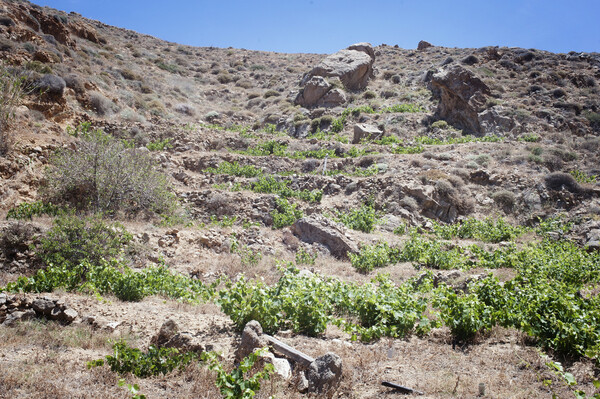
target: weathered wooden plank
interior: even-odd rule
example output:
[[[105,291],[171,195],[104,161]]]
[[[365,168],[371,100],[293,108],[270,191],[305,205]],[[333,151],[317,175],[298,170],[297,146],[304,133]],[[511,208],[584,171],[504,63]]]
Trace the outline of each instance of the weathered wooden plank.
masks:
[[[277,339],[267,334],[263,334],[263,338],[264,336],[275,351],[277,351],[296,362],[305,367],[308,367],[315,359],[299,351]]]

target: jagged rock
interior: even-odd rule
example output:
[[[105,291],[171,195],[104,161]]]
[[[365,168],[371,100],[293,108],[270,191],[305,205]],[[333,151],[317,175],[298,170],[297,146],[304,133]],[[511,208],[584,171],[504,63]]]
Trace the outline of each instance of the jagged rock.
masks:
[[[7,316],[2,325],[8,327],[13,326],[19,321],[25,321],[33,318],[37,315],[33,309],[28,309],[24,311],[15,311]]]
[[[342,377],[342,361],[339,356],[331,352],[330,352],[316,359],[309,366],[307,371],[308,387],[309,392],[325,393],[336,390]]]
[[[417,50],[422,51],[428,48],[433,47],[433,45],[426,41],[422,40],[418,43]]]
[[[458,216],[458,209],[454,204],[441,200],[427,199],[429,200],[424,201],[422,206],[423,208],[422,212],[424,216],[434,219],[437,219],[449,223],[454,223]]]
[[[304,107],[311,107],[317,104],[320,99],[332,89],[332,85],[325,80],[322,76],[314,76],[309,80],[307,81],[304,87],[300,92],[296,98],[295,103]]]
[[[367,124],[354,124],[354,134],[352,142],[353,144],[357,144],[361,142],[364,138],[371,140],[378,139],[382,137],[383,133],[380,129],[375,126]]]
[[[263,357],[266,361],[274,366],[275,373],[285,380],[289,380],[292,375],[292,371],[290,363],[287,359],[275,357],[275,355],[269,352]]]
[[[483,132],[490,133],[499,133],[508,132],[517,126],[517,122],[513,119],[503,114],[504,108],[499,106],[495,106],[478,114],[479,123]]]
[[[297,386],[297,390],[301,393],[305,394],[304,393],[308,392],[309,387],[309,383],[306,377],[306,373],[305,372],[301,372],[300,371]]]
[[[51,35],[59,42],[64,45],[74,48],[76,47],[75,42],[70,36],[69,31],[59,18],[57,18],[42,11],[42,9],[28,8],[29,12],[33,18],[37,20],[39,24],[39,29],[44,33]]]
[[[171,319],[167,319],[162,325],[159,330],[159,331],[156,335],[152,337],[151,342],[152,345],[163,346],[177,334],[179,330],[178,326],[175,321]]]
[[[338,225],[334,222],[321,215],[312,215],[300,219],[293,224],[291,228],[292,232],[303,241],[309,243],[318,243],[327,247],[333,256],[340,258],[347,258],[349,253],[357,253],[358,249],[355,243],[346,237]]]
[[[78,21],[76,22],[70,22],[68,25],[69,29],[76,35],[80,37],[95,43],[98,44],[106,44],[106,39],[99,37],[95,29],[87,24]]]
[[[32,308],[33,308],[35,312],[39,313],[41,315],[48,317],[51,315],[52,311],[56,306],[56,304],[54,301],[47,298],[37,298],[39,299],[35,299],[32,303]]]
[[[482,130],[479,120],[478,114],[483,111],[486,101],[486,96],[490,94],[490,89],[482,80],[477,77],[470,71],[459,65],[451,65],[432,76],[431,84],[432,90],[440,99],[440,103],[436,112],[436,116],[447,121],[452,124],[461,128],[467,133],[478,134],[482,134]]]
[[[0,306],[2,306],[6,304],[7,300],[7,295],[3,293],[0,293]]]
[[[341,50],[327,57],[311,70],[302,80],[301,85],[305,85],[311,79],[315,76],[330,77],[339,77],[345,88],[351,90],[358,90],[363,89],[367,86],[369,78],[373,77],[373,65],[375,56],[371,45],[367,43],[360,43],[351,46],[347,49]]]
[[[73,309],[69,308],[64,309],[62,310],[58,308],[54,308],[51,314],[51,318],[55,320],[59,321],[63,323],[68,324],[72,323],[78,316],[78,312]]]
[[[597,251],[600,250],[600,229],[593,229],[588,232],[586,236],[587,241],[585,245],[588,249],[589,250],[593,250]]]
[[[262,336],[263,332],[261,325],[258,321],[253,320],[248,322],[244,328],[240,344],[236,352],[235,357],[238,362],[253,352],[255,349],[264,347],[268,345],[267,340]]]
[[[374,62],[375,60],[375,53],[370,43],[364,42],[360,42],[362,43],[357,43],[352,45],[347,48],[349,50],[354,50],[358,51],[363,52],[369,55]]]
[[[310,108],[315,106],[329,108],[339,106],[346,102],[346,97],[343,91],[337,89],[321,76],[313,76],[300,91],[294,100],[296,104],[305,107]]]

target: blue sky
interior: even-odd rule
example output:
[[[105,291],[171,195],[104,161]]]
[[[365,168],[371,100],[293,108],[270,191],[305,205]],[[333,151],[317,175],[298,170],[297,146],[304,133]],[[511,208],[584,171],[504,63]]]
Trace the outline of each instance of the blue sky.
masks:
[[[426,40],[434,44],[449,47],[479,47],[491,45],[542,49],[557,52],[581,51],[600,52],[600,0],[480,0],[476,1],[458,0],[370,0],[272,0],[236,1],[174,0],[169,1],[141,0],[32,0],[37,4],[69,12],[74,11],[86,17],[174,42],[196,46],[230,47],[293,53],[297,52],[330,53],[358,41],[366,41],[376,44],[398,45],[403,48],[415,48],[419,40]]]

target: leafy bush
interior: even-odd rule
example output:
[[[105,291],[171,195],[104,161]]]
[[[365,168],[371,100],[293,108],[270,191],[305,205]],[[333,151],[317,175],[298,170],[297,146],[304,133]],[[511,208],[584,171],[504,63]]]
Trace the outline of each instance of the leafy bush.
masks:
[[[293,224],[297,220],[303,217],[303,212],[299,209],[297,209],[297,204],[290,204],[287,199],[283,198],[276,198],[276,204],[277,208],[270,213],[273,219],[273,228],[280,228],[288,226]]]
[[[23,80],[9,72],[4,65],[0,65],[0,155],[4,155],[9,151],[13,138],[13,132],[10,128],[10,124],[14,116],[14,111],[19,104],[24,94]]]
[[[171,139],[167,138],[168,139],[153,141],[149,142],[146,146],[150,151],[165,151],[165,150],[173,148],[173,146],[171,143]]]
[[[188,352],[180,353],[177,348],[172,348],[158,347],[151,345],[146,353],[139,349],[130,347],[125,341],[120,340],[113,344],[114,355],[109,355],[102,359],[91,361],[87,363],[87,368],[102,367],[105,363],[110,367],[112,371],[121,375],[130,373],[140,378],[144,378],[161,374],[165,375],[177,368],[182,369],[188,364],[197,359],[197,355],[193,352]]]
[[[463,238],[475,238],[482,241],[496,243],[511,240],[527,232],[529,229],[519,226],[513,226],[508,223],[502,218],[495,220],[490,218],[480,221],[474,218],[469,218],[459,223],[447,225],[442,225],[438,223],[434,222],[433,227],[435,234],[440,237],[448,240],[456,237]]]
[[[171,298],[192,301],[206,300],[214,295],[214,288],[219,282],[211,286],[206,286],[200,281],[169,272],[165,267],[148,267],[138,272],[133,271],[121,262],[113,259],[108,261],[102,259],[99,263],[93,264],[86,260],[76,265],[63,264],[51,265],[29,277],[20,277],[16,282],[10,283],[0,291],[15,292],[51,292],[59,287],[69,291],[84,291],[102,294],[113,294],[123,301],[138,301],[149,295],[160,295]]]
[[[371,271],[375,268],[383,267],[398,262],[400,258],[400,250],[390,247],[386,242],[378,244],[363,246],[358,254],[349,253],[350,260],[353,267],[362,272],[367,272]]]
[[[317,253],[316,252],[310,253],[302,247],[300,247],[295,256],[296,264],[301,264],[314,265],[317,257]]]
[[[321,201],[323,193],[321,190],[294,190],[288,187],[290,181],[284,180],[279,180],[272,176],[266,176],[264,177],[260,177],[257,181],[250,184],[250,189],[255,192],[277,194],[283,198],[295,197],[308,202],[313,202],[317,203]]]
[[[351,229],[358,230],[366,233],[370,233],[374,230],[375,224],[379,222],[379,215],[371,203],[368,202],[361,205],[360,209],[354,209],[347,212],[337,212],[336,219]]]
[[[93,263],[98,263],[102,260],[118,259],[123,255],[125,246],[132,240],[132,236],[120,223],[109,224],[97,217],[87,217],[81,218],[70,214],[61,216],[55,219],[52,227],[41,240],[37,253],[44,262],[49,265],[55,265],[64,264],[73,266],[85,261]]]
[[[123,142],[98,130],[83,133],[76,149],[58,152],[46,174],[46,182],[43,192],[45,200],[57,204],[68,204],[77,209],[91,209],[95,211],[113,213],[121,211],[131,215],[143,211],[150,211],[158,213],[172,213],[176,206],[176,201],[166,177],[158,168],[154,160],[149,154],[130,148]]]
[[[252,165],[246,165],[242,166],[237,162],[230,163],[224,160],[217,168],[208,168],[203,171],[205,172],[215,174],[224,174],[236,176],[241,177],[245,177],[250,178],[259,176],[263,174],[262,170]]]
[[[262,380],[268,380],[274,371],[274,366],[269,363],[265,363],[262,369],[250,375],[260,357],[264,356],[268,351],[266,347],[261,349],[257,349],[242,360],[238,366],[230,373],[226,372],[218,358],[217,354],[213,352],[204,352],[202,355],[202,360],[208,363],[208,368],[217,373],[216,384],[224,398],[239,399],[249,399],[254,397],[256,393],[260,388]]]
[[[6,219],[10,219],[23,220],[25,219],[32,220],[33,216],[43,216],[41,215],[56,216],[60,212],[60,208],[52,204],[41,201],[37,201],[32,203],[22,203],[17,206],[10,209],[7,213]]]

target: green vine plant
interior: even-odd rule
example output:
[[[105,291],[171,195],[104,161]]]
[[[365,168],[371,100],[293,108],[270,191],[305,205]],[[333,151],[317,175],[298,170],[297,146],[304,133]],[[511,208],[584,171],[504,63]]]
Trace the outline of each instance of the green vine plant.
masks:
[[[254,368],[256,362],[268,352],[268,348],[257,349],[242,360],[237,368],[234,369],[231,373],[227,373],[219,360],[219,355],[214,352],[204,352],[202,355],[202,360],[208,363],[208,368],[216,373],[216,385],[219,389],[224,399],[252,399],[260,389],[262,380],[269,380],[274,370],[273,364],[266,363],[260,370],[252,374],[251,372]]]

